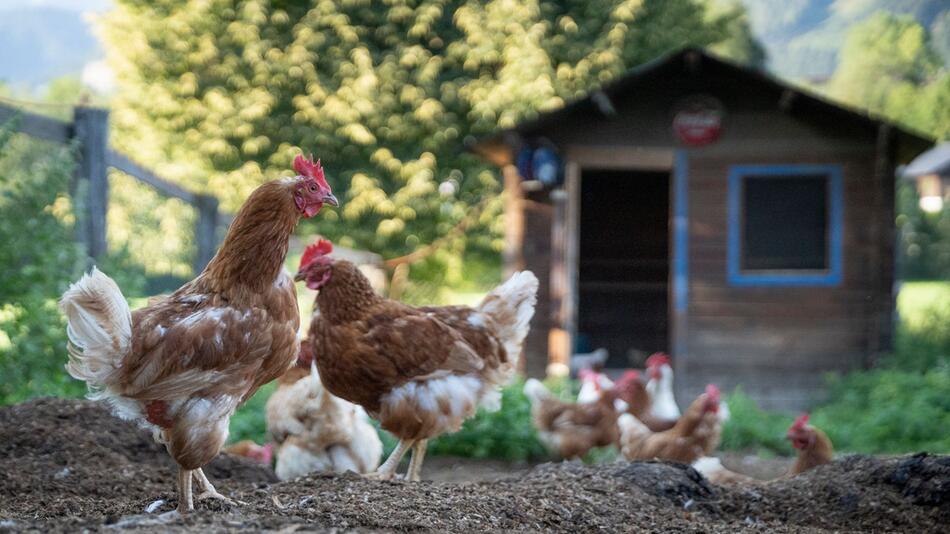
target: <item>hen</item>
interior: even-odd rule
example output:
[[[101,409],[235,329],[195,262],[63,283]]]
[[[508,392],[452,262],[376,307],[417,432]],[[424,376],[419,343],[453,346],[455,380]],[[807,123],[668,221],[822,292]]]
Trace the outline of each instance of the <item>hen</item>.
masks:
[[[795,420],[788,430],[786,438],[790,440],[793,447],[799,451],[795,462],[789,472],[789,476],[793,476],[823,464],[831,463],[833,456],[833,444],[824,432],[808,423],[810,415],[804,414]]]
[[[833,446],[829,438],[819,429],[808,424],[809,414],[804,414],[795,420],[788,430],[787,437],[795,448],[799,451],[796,460],[784,477],[791,477],[818,466],[832,462]],[[693,467],[713,483],[721,485],[730,485],[754,483],[759,481],[745,475],[731,471],[724,467],[719,459],[714,457],[703,457],[693,463]]]
[[[589,368],[585,368],[578,371],[578,377],[582,383],[577,398],[577,403],[582,403],[593,402],[599,399],[603,391],[611,388],[614,384],[606,374]]]
[[[680,416],[680,410],[675,400],[673,390],[673,372],[670,357],[663,353],[655,353],[645,360],[649,379],[646,388],[651,400],[650,415],[658,421],[668,421],[675,422]]]
[[[278,446],[275,471],[279,479],[286,480],[317,471],[342,473],[349,470],[359,473],[368,473],[378,467],[383,447],[376,430],[369,422],[362,408],[330,394],[322,385],[308,343],[304,340],[296,366],[278,379],[278,387],[268,401],[266,408],[267,429]]]
[[[325,203],[337,205],[319,164],[298,156],[293,164],[298,175],[264,183],[253,192],[237,214],[220,249],[200,275],[170,295],[151,300],[147,306],[132,313],[115,282],[95,268],[70,287],[59,303],[68,321],[68,374],[87,383],[91,398],[108,401],[117,416],[140,423],[162,442],[178,465],[179,512],[193,510],[192,478],[202,492],[197,498],[211,497],[229,501],[214,489],[201,468],[219,453],[228,435],[229,419],[235,409],[263,384],[277,378],[293,364],[297,351],[296,331],[300,322],[294,284],[283,266],[290,236],[301,216],[313,217]]]
[[[562,458],[570,459],[579,458],[595,447],[604,447],[617,443],[619,436],[617,421],[619,415],[627,410],[628,405],[623,399],[625,390],[632,381],[638,381],[635,375],[628,374],[623,377],[611,388],[603,391],[597,399],[591,402],[575,403],[562,401],[549,392],[542,383],[535,379],[526,380],[524,391],[531,403],[533,424],[538,431],[539,438],[548,449]]]
[[[707,456],[718,446],[722,425],[718,412],[720,400],[720,391],[713,385],[708,385],[705,392],[694,401],[671,429],[662,432],[654,433],[632,414],[623,414],[618,420],[620,431],[620,442],[622,455],[629,460],[646,459],[663,459],[691,463],[703,456]]]
[[[515,372],[534,309],[538,280],[531,272],[519,272],[486,296],[479,306],[413,307],[380,297],[353,263],[327,257],[332,248],[329,242],[321,241],[307,249],[295,279],[306,280],[307,287],[320,291],[316,300],[318,312],[312,320],[308,340],[312,343],[320,376],[326,388],[333,394],[361,406],[387,430],[399,438],[399,444],[374,476],[385,479],[393,477],[400,460],[409,448],[413,450],[407,478],[418,481],[428,439],[444,433],[458,430],[463,422],[474,414],[479,405],[492,409],[500,408],[500,386],[508,382]]]

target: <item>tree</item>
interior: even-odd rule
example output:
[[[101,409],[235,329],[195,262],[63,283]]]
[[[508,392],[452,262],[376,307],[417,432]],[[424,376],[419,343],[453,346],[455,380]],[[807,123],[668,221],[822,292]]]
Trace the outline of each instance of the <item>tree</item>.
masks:
[[[183,185],[220,196],[224,208],[233,211],[259,182],[288,173],[293,156],[303,150],[321,158],[344,206],[337,212],[329,211],[310,227],[345,245],[371,249],[389,257],[406,254],[446,233],[483,199],[494,197],[500,188],[497,176],[483,163],[463,150],[463,140],[514,124],[540,110],[552,109],[642,62],[683,45],[707,46],[724,40],[741,12],[733,10],[711,17],[697,0],[450,1],[435,0],[375,2],[368,0],[329,1],[206,0],[202,2],[121,0],[100,26],[121,88],[113,103],[114,143],[129,154]],[[499,202],[489,202],[475,227],[432,258],[457,276],[464,251],[496,256],[500,246]],[[129,197],[127,211],[143,209]]]

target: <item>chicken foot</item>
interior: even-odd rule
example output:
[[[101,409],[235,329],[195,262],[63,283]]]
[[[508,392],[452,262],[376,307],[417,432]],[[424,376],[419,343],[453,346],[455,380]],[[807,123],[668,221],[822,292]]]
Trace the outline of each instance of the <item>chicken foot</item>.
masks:
[[[409,467],[407,473],[407,480],[412,481],[421,481],[421,468],[425,456],[428,440],[424,439],[413,442],[412,449],[412,454]]]
[[[384,463],[373,473],[365,475],[368,478],[380,480],[388,480],[392,479],[402,458],[413,443],[412,441],[400,439],[398,444]]]
[[[192,471],[199,490],[201,493],[197,495],[196,500],[201,500],[211,498],[221,501],[231,506],[237,506],[237,504],[246,504],[231,499],[217,492],[214,487],[203,472],[202,468],[199,468]]]

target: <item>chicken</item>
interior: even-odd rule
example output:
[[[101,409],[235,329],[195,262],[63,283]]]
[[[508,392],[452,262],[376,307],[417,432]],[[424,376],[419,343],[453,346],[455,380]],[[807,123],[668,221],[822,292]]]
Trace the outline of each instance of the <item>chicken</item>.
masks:
[[[622,379],[612,388],[603,391],[595,401],[583,403],[575,403],[563,401],[552,395],[539,380],[530,379],[525,382],[524,391],[532,406],[532,418],[540,439],[549,450],[562,458],[571,459],[581,457],[593,448],[607,446],[617,443],[619,436],[617,421],[618,416],[626,411],[628,405],[622,399],[622,392],[626,385],[626,380]]]
[[[500,408],[500,387],[514,375],[535,306],[538,280],[530,271],[517,273],[486,296],[479,306],[413,307],[381,297],[375,293],[365,276],[350,262],[332,259],[327,255],[333,246],[322,240],[307,251],[314,251],[302,262],[295,279],[306,281],[307,287],[319,291],[316,301],[319,312],[311,322],[308,340],[312,343],[320,376],[326,388],[333,394],[361,406],[387,430],[399,439],[400,443],[372,477],[384,479],[392,478],[401,459],[409,448],[413,449],[408,475],[408,480],[418,480],[428,439],[455,430],[481,406],[495,410]]]
[[[799,451],[796,460],[789,470],[782,478],[787,478],[796,475],[820,465],[831,463],[833,454],[833,446],[829,438],[820,430],[808,424],[809,414],[802,414],[790,427],[786,436]],[[721,485],[736,485],[760,482],[759,480],[726,469],[718,458],[712,457],[703,457],[693,463],[693,467],[713,483]]]
[[[674,397],[673,388],[673,372],[670,357],[663,353],[655,353],[646,360],[647,371],[649,378],[646,388],[651,400],[650,414],[658,421],[675,421],[680,417],[681,413]]]
[[[268,182],[255,189],[237,214],[217,254],[196,278],[164,298],[153,299],[146,307],[132,312],[115,282],[95,268],[68,289],[59,304],[67,319],[69,363],[65,366],[71,376],[87,383],[92,399],[106,400],[118,417],[138,422],[165,446],[178,465],[179,512],[193,511],[192,478],[201,492],[197,499],[209,497],[231,502],[215,490],[201,469],[219,453],[227,438],[229,419],[236,409],[262,385],[282,375],[293,363],[297,355],[299,315],[294,284],[283,266],[290,236],[300,218],[315,216],[325,203],[337,205],[319,164],[298,156],[293,164],[298,175]]]
[[[803,414],[794,421],[787,433],[787,437],[791,442],[792,446],[799,451],[795,462],[789,472],[789,476],[793,476],[818,466],[832,462],[833,453],[833,444],[824,432],[817,428],[808,424],[809,414]]]
[[[273,443],[268,443],[264,445],[259,445],[255,442],[251,440],[242,440],[224,448],[224,452],[234,455],[246,458],[266,466],[270,466],[273,459]]]
[[[278,446],[275,472],[281,480],[295,478],[315,471],[342,473],[348,471],[367,473],[377,469],[383,449],[382,443],[375,429],[369,422],[363,409],[329,393],[322,385],[308,342],[303,341],[296,366],[278,379],[278,388],[267,402],[266,413],[268,431]]]
[[[593,402],[599,399],[603,391],[612,388],[614,384],[606,374],[587,368],[578,371],[578,377],[581,382],[581,387],[577,397],[577,402],[582,403]]]
[[[629,460],[644,459],[666,459],[690,464],[703,456],[708,456],[718,445],[721,433],[722,423],[717,413],[720,401],[720,391],[713,385],[709,385],[706,389],[688,408],[686,412],[671,429],[661,432],[655,433],[634,416],[628,413],[619,417],[618,424],[620,431],[620,445],[623,456]]]

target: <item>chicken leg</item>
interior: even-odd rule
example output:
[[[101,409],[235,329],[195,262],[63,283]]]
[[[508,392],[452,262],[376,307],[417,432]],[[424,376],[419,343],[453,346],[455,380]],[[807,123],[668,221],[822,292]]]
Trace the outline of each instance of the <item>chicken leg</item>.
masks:
[[[401,439],[396,447],[384,463],[380,465],[376,472],[365,475],[369,478],[380,480],[388,480],[392,479],[402,458],[413,443],[412,441]]]
[[[181,468],[179,468],[178,477],[178,494],[179,500],[178,509],[177,509],[180,514],[184,514],[193,511],[194,507],[192,493],[192,471]]]
[[[235,506],[239,503],[217,492],[214,487],[203,472],[202,468],[199,468],[192,471],[198,488],[201,493],[195,498],[198,500],[209,498],[220,500],[231,506]]]
[[[407,480],[412,481],[421,481],[421,468],[425,456],[427,445],[427,439],[415,441],[412,447],[412,454],[410,463],[407,474]]]

